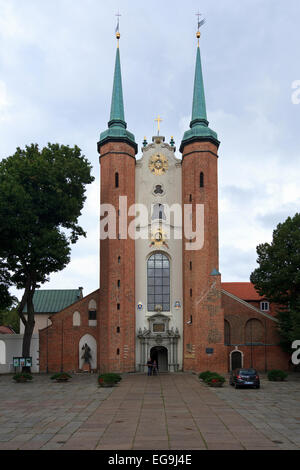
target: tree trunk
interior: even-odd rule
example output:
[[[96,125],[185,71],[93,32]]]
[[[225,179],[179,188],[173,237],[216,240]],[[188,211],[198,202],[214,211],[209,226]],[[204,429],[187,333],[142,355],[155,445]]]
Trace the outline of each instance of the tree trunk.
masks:
[[[35,285],[28,288],[30,289],[25,289],[24,295],[22,299],[26,296],[27,311],[27,321],[22,312],[21,313],[21,318],[25,326],[22,349],[22,357],[30,357],[30,349],[32,336],[34,329],[35,324],[34,313],[33,297],[35,290]],[[21,368],[23,372],[30,372],[31,368],[25,365]],[[20,316],[20,311],[19,314]]]

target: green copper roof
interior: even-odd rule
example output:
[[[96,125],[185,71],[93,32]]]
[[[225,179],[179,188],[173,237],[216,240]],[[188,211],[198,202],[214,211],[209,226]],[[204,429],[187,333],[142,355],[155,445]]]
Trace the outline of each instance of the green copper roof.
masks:
[[[121,141],[125,141],[134,146],[136,152],[137,154],[137,146],[134,135],[130,132],[126,130],[127,126],[125,119],[123,96],[122,85],[122,77],[121,72],[120,55],[119,46],[117,49],[116,56],[114,76],[112,98],[111,105],[110,120],[108,123],[108,129],[100,134],[100,139],[98,146],[103,144],[108,141],[112,140]]]
[[[192,110],[192,119],[190,123],[190,129],[184,133],[180,149],[181,153],[182,152],[184,145],[192,141],[207,140],[213,141],[217,146],[219,143],[217,133],[208,127],[206,108],[205,95],[203,78],[201,60],[200,49],[199,44],[197,48],[195,73],[194,84],[194,88]]]
[[[81,297],[81,289],[69,289],[67,290],[37,290],[34,294],[33,301],[35,313],[56,313],[60,311],[79,300]],[[26,306],[23,311],[25,313],[28,311]]]

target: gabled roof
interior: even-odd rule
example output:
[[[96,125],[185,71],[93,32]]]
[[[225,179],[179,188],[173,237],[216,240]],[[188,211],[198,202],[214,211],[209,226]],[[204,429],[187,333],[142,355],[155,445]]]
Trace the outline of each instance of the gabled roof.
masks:
[[[264,299],[265,298],[261,297],[255,289],[253,284],[250,282],[222,282],[221,285],[224,290],[230,293],[243,300],[248,301],[260,301]]]
[[[78,301],[82,296],[82,289],[51,290],[45,290],[41,289],[36,291],[33,298],[33,301],[35,313],[56,313],[62,310],[72,304]],[[22,312],[27,313],[27,305]]]
[[[234,300],[240,303],[246,307],[273,321],[278,323],[279,321],[278,319],[269,314],[258,309],[249,303],[245,301],[223,289],[222,288],[221,292]]]

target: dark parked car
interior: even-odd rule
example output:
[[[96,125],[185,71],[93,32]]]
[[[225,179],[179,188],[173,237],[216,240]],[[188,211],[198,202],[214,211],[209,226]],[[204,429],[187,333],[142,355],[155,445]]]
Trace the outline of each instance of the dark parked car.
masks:
[[[248,368],[250,369],[237,369],[231,372],[229,381],[230,385],[235,386],[236,389],[241,387],[244,386],[250,386],[256,388],[260,388],[260,381],[259,376],[256,370],[252,368]]]

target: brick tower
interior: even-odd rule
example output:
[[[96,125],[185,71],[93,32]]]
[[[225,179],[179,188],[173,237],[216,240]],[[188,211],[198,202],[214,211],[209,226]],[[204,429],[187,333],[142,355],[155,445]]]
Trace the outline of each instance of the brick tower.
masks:
[[[125,216],[125,225],[120,226],[120,217],[123,209],[119,205],[119,197],[126,196],[128,207],[135,203],[135,156],[137,152],[137,145],[133,134],[127,131],[124,113],[119,43],[120,33],[117,33],[117,47],[111,109],[110,119],[107,130],[101,133],[98,145],[98,151],[100,155],[101,177],[101,187],[100,204],[110,204],[115,208],[116,220],[116,232],[100,242],[100,298],[99,357],[100,371],[105,372],[110,371],[127,372],[135,370],[135,241],[127,236],[130,217],[127,221]]]
[[[218,237],[218,148],[220,143],[215,132],[208,127],[199,43],[200,31],[197,35],[198,40],[192,112],[192,118],[189,130],[184,133],[180,148],[182,155],[182,207],[188,204],[192,205],[193,225],[195,231],[196,204],[203,211],[204,233],[204,241],[202,247],[194,249],[192,241],[184,231],[183,236],[183,331],[184,341],[183,364],[184,370],[190,370],[203,371],[208,369],[222,372],[227,370],[227,361],[224,343],[224,315],[221,306],[221,276],[219,272]],[[185,230],[186,225],[182,222]]]

